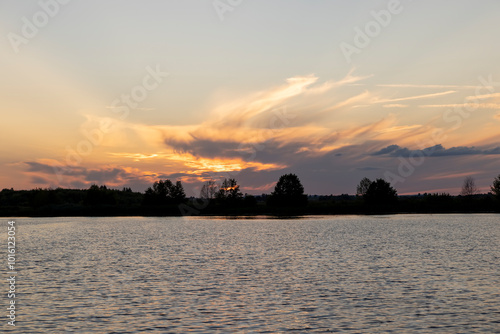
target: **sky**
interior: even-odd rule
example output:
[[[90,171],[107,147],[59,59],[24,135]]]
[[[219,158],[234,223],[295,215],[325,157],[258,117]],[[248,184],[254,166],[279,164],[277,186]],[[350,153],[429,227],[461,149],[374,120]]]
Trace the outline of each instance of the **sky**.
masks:
[[[271,193],[280,175],[293,172],[299,176],[308,194],[354,194],[362,177],[387,179],[401,194],[446,192],[458,195],[464,178],[471,175],[482,192],[487,192],[495,177],[500,174],[500,26],[500,2],[492,0],[476,1],[455,0],[431,1],[222,0],[108,1],[86,0],[0,0],[0,108],[0,189],[65,188],[87,188],[92,184],[143,191],[158,179],[181,180],[188,196],[197,196],[202,183],[211,179],[235,178],[245,194]]]

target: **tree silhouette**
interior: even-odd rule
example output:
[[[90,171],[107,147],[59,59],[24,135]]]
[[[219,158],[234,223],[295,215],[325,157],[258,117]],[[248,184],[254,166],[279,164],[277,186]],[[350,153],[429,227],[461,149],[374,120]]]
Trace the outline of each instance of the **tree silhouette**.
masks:
[[[185,201],[186,199],[185,191],[184,190],[181,181],[176,181],[175,185],[172,185],[170,192],[170,195],[172,199],[175,204],[179,204]]]
[[[304,193],[304,188],[296,174],[285,174],[280,177],[276,185],[274,190],[269,197],[268,204],[272,206],[303,206],[307,204],[307,197]]]
[[[205,182],[205,183],[202,187],[200,192],[200,196],[201,198],[211,200],[215,198],[217,194],[219,188],[215,181],[216,180],[210,180]]]
[[[473,177],[471,176],[467,176],[464,180],[462,187],[461,193],[459,193],[463,196],[472,196],[478,193],[479,193],[479,191],[475,183],[475,181]]]
[[[365,193],[364,198],[367,204],[382,207],[386,207],[391,206],[397,203],[397,191],[392,187],[390,183],[382,179],[377,179],[372,182]]]
[[[494,179],[493,184],[491,187],[492,192],[500,199],[500,175]]]
[[[342,214],[375,213],[418,212],[424,213],[475,212],[500,212],[500,174],[495,178],[491,187],[492,193],[475,195],[468,197],[445,194],[426,194],[415,196],[405,196],[398,199],[396,190],[388,183],[379,179],[371,183],[361,201],[353,196],[343,195],[315,196],[316,200],[308,208],[299,207],[308,201],[298,177],[292,174],[288,174],[281,177],[272,195],[263,194],[254,197],[246,194],[242,199],[239,187],[234,179],[224,180],[221,191],[215,182],[208,183],[209,194],[225,199],[221,202],[216,198],[205,214],[285,214],[289,215],[304,214]],[[135,192],[126,186],[123,190],[112,189],[94,184],[87,189],[40,189],[24,190],[4,189],[0,192],[0,216],[51,216],[55,217],[72,216],[121,216],[130,215],[134,216],[193,214],[201,214],[201,208],[194,209],[184,205],[184,209],[174,203],[185,200],[185,193],[180,181],[161,180],[154,183],[145,193]],[[477,193],[477,188],[474,182],[467,182],[465,188],[474,190],[468,193]],[[259,204],[266,200],[268,205],[281,206],[276,211]],[[227,199],[237,199],[235,206]],[[498,199],[493,198],[493,192]]]
[[[235,179],[225,179],[222,183],[216,195],[217,200],[221,202],[227,202],[231,204],[236,204],[243,196],[239,188],[240,188]]]
[[[106,187],[105,185],[99,186],[94,184],[87,190],[84,202],[84,204],[93,206],[100,205],[116,205],[116,198],[114,192]]]
[[[174,184],[168,179],[164,181],[160,180],[155,182],[152,188],[150,186],[146,191],[144,197],[144,203],[147,205],[162,205],[179,204],[185,201],[185,193],[181,181],[178,181]]]
[[[357,187],[356,191],[356,195],[359,196],[364,196],[368,190],[372,182],[371,180],[365,177],[360,181],[360,182]]]

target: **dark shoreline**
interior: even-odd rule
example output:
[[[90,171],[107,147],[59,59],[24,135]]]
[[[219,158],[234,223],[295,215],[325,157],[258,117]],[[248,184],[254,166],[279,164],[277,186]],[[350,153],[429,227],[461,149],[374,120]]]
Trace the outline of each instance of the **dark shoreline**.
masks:
[[[127,189],[122,190],[100,189],[95,193],[91,190],[65,189],[53,189],[20,190],[6,189],[0,191],[0,217],[131,217],[136,216],[151,217],[184,216],[232,216],[236,217],[253,216],[287,217],[326,215],[369,215],[392,214],[431,214],[500,213],[500,198],[492,194],[482,194],[470,196],[453,196],[446,194],[427,194],[408,196],[401,195],[390,201],[369,201],[363,197],[345,194],[324,196],[314,195],[307,196],[306,201],[294,205],[290,202],[274,203],[269,200],[270,196],[265,194],[255,196],[249,195],[237,200],[205,199],[192,198],[180,200],[148,201],[147,195]]]
[[[402,215],[433,215],[480,214],[500,214],[500,210],[492,211],[484,211],[479,210],[475,211],[453,211],[419,212],[415,211],[399,212],[390,212],[386,211],[372,212],[349,212],[337,213],[315,212],[308,211],[291,213],[263,212],[255,212],[251,213],[247,212],[235,213],[215,212],[207,213],[201,212],[195,215],[169,214],[155,214],[139,213],[121,214],[117,212],[110,212],[106,213],[102,212],[85,214],[81,213],[67,214],[63,213],[57,214],[0,214],[1,218],[9,219],[18,218],[49,218],[72,217],[161,217],[223,217],[233,219],[258,219],[258,217],[265,217],[262,219],[299,219],[310,216],[368,216],[387,215],[391,216]]]

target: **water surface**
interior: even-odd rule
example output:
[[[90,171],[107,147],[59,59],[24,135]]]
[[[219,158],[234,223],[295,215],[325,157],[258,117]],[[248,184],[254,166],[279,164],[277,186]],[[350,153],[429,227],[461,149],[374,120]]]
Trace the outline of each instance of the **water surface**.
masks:
[[[500,332],[500,215],[398,215],[378,216],[308,217],[304,219],[227,219],[202,217],[194,218],[55,218],[17,219],[18,302],[16,331],[20,333],[132,333],[145,332],[170,333],[274,333],[278,332],[427,333],[485,333]]]

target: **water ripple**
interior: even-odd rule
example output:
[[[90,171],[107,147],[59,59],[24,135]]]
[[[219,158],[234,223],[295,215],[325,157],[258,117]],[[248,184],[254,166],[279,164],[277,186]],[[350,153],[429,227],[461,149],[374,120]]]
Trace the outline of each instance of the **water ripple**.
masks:
[[[196,218],[71,218],[25,219],[18,221],[19,285],[17,331],[25,333],[132,333],[145,332],[168,333],[310,333],[358,332],[383,333],[458,333],[500,332],[499,215],[402,215],[386,217],[316,217],[299,220],[260,219],[246,220]]]

